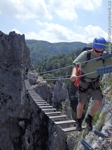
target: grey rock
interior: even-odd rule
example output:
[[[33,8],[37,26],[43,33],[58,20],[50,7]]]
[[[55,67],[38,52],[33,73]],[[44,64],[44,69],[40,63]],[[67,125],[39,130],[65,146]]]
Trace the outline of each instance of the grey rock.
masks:
[[[5,34],[4,33],[0,31],[0,150],[34,150],[34,146],[37,150],[42,149],[42,145],[47,146],[46,142],[48,137],[47,138],[47,133],[44,138],[44,133],[43,128],[47,130],[47,120],[45,116],[45,115],[40,115],[42,113],[34,102],[28,94],[24,84],[24,80],[23,69],[21,65],[22,64],[28,67],[31,72],[33,69],[30,59],[30,52],[26,45],[24,35],[20,35],[15,33],[16,32],[10,32],[9,35]],[[43,144],[37,145],[38,142]],[[42,117],[40,119],[39,115]]]
[[[32,86],[36,93],[42,98],[51,104],[52,96],[53,98],[53,93],[52,89],[50,85],[48,85],[46,81],[39,78],[36,83],[36,84]]]

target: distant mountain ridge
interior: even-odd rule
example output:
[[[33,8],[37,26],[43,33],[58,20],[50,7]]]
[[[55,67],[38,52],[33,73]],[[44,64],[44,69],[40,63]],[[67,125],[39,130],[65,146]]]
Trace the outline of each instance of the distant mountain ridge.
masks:
[[[51,43],[46,41],[30,40],[26,40],[26,43],[27,45],[30,50],[30,53],[32,54],[30,54],[32,62],[34,65],[35,66],[36,66],[43,61],[44,61],[52,56],[57,55],[61,53],[70,53],[79,49],[81,49],[86,46],[87,46],[87,43],[77,42],[65,42],[55,43]]]

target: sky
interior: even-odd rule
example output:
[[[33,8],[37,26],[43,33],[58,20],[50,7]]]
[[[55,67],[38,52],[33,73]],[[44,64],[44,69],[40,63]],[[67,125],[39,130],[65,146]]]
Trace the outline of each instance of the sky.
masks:
[[[14,31],[19,34],[24,34],[25,35],[25,39],[31,39],[38,40],[47,41],[51,43],[64,42],[81,42],[88,43],[92,42],[95,37],[101,36],[108,40],[108,9],[109,5],[108,4],[109,0],[0,0],[0,29],[3,33],[8,34],[12,31]]]

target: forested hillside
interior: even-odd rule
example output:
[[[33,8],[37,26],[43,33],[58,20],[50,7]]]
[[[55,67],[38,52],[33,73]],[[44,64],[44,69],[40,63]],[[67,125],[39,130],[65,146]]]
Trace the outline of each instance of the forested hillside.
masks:
[[[26,43],[29,49],[30,49],[32,64],[33,62],[34,66],[36,66],[40,63],[44,61],[53,56],[55,56],[61,53],[66,53],[68,54],[74,51],[78,51],[76,50],[81,49],[86,46],[88,45],[85,43],[79,42],[75,42],[67,43],[69,42],[55,43],[51,43],[44,41],[30,40],[26,40]]]
[[[52,56],[48,59],[45,61],[44,61],[37,66],[36,69],[38,73],[42,72],[46,72],[42,74],[40,75],[43,75],[44,78],[51,77],[55,77],[64,76],[62,77],[68,76],[70,75],[72,67],[67,67],[66,69],[66,66],[68,66],[72,65],[74,59],[81,53],[82,49],[78,49],[78,50],[72,52],[68,54],[64,53],[58,54],[60,55]],[[57,69],[56,71],[50,72],[50,71],[54,70]],[[65,67],[65,69],[62,68]],[[62,69],[59,69],[60,68]]]

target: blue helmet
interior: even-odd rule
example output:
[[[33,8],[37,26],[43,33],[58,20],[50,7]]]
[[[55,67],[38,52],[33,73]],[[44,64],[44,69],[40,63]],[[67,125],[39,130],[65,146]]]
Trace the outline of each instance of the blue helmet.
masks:
[[[97,49],[105,49],[106,45],[104,44],[106,44],[106,40],[102,37],[98,37],[94,38],[92,46]],[[101,45],[100,46],[100,44],[101,44]]]

